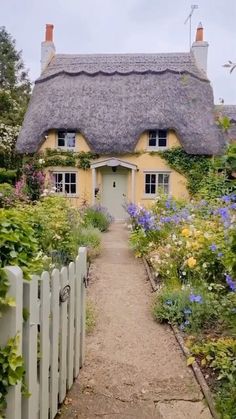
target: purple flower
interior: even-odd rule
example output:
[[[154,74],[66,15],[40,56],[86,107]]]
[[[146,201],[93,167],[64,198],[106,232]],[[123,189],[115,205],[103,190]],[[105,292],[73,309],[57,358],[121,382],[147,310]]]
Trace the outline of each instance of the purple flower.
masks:
[[[186,326],[190,324],[190,322],[187,318],[187,320],[185,320],[184,325]]]
[[[191,302],[202,303],[202,296],[200,295],[190,294],[189,299]]]
[[[179,327],[179,328],[182,332],[185,328],[185,324],[183,322]]]
[[[220,251],[217,255],[218,257],[222,257],[223,255],[222,251],[221,253]]]
[[[135,204],[131,203],[129,205],[128,203],[127,210],[128,214],[133,218],[137,217],[137,216],[139,212],[139,206],[138,208]]]
[[[210,249],[213,251],[211,252],[215,252],[217,250],[217,246],[214,244],[213,243],[210,247]]]
[[[231,276],[227,274],[226,277],[226,282],[231,290],[232,291],[236,291],[236,281],[233,281],[232,277]]]

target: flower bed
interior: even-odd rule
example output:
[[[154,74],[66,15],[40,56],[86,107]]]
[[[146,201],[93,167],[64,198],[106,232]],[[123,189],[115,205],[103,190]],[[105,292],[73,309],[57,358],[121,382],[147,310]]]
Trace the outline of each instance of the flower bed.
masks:
[[[179,201],[163,196],[158,197],[152,208],[148,210],[133,204],[126,206],[131,219],[132,229],[130,241],[137,257],[144,256],[161,286],[156,296],[153,308],[153,315],[158,322],[167,322],[178,327],[183,334],[187,345],[192,355],[189,364],[196,359],[200,366],[209,384],[216,394],[216,405],[223,418],[236,418],[236,263],[235,259],[236,235],[236,194],[223,196],[210,202],[203,200],[193,201],[189,203]]]

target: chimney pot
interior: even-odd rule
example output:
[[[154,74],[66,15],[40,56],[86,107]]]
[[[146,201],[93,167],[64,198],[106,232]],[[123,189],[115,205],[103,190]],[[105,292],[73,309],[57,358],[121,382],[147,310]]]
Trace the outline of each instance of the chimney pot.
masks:
[[[53,42],[53,33],[54,25],[52,24],[46,24],[45,38],[45,42]]]
[[[202,23],[200,22],[197,28],[196,34],[196,38],[195,41],[197,42],[201,42],[203,41],[203,37],[204,33]]]

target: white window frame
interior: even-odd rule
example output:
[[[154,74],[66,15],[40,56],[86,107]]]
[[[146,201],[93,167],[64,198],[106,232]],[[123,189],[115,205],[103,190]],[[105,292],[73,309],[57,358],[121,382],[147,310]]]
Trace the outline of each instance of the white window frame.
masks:
[[[148,133],[148,150],[164,150],[168,148],[168,130],[149,130]],[[156,145],[154,146],[149,145],[150,137],[151,133],[155,133],[154,132],[156,133],[155,137],[153,137],[153,139],[155,138],[156,140]],[[160,146],[158,141],[165,138],[166,140],[166,146]],[[166,132],[166,136],[164,137],[160,137],[159,133],[160,131],[164,131]]]
[[[143,172],[144,174],[144,198],[149,199],[155,199],[155,198],[158,194],[158,193],[160,186],[163,186],[163,193],[164,191],[165,193],[169,195],[170,193],[170,178],[171,172],[169,171],[153,171],[147,170]],[[146,186],[147,184],[146,179],[146,175],[155,175],[155,193],[146,193]],[[163,182],[159,186],[158,179],[159,175],[168,175],[168,183],[165,183],[163,177]],[[168,186],[168,190],[166,192],[164,190],[164,185],[166,185]],[[151,181],[149,184],[153,184]]]
[[[69,151],[75,151],[76,145],[76,132],[74,131],[59,130],[57,131],[56,140],[56,145],[58,149]],[[73,147],[68,145],[69,138],[66,138],[67,134],[74,134],[74,136],[75,142]],[[64,139],[65,143],[65,145],[64,146],[60,146],[58,141]],[[60,137],[60,133],[62,133],[64,134],[64,138]]]
[[[53,171],[52,174],[55,188],[57,183],[56,180],[54,176],[58,175],[62,175],[62,183],[61,181],[62,187],[62,191],[57,191],[56,189],[56,194],[60,194],[64,196],[78,196],[78,189],[77,191],[78,185],[77,186],[78,178],[78,172],[74,171],[64,171],[56,170],[58,171]],[[68,184],[69,185],[74,184],[75,186],[76,192],[74,193],[68,192],[65,190],[65,186]],[[67,174],[72,175],[70,174],[74,174],[75,176],[75,182],[65,182],[65,178]]]

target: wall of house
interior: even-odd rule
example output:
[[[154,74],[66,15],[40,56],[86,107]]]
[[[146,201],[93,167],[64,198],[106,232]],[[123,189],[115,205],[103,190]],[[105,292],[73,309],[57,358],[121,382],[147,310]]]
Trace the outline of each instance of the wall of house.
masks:
[[[115,156],[114,155],[110,156],[105,155],[99,157],[97,161],[101,161],[111,157],[115,157],[129,163],[137,165],[138,170],[135,173],[135,202],[147,207],[154,203],[152,199],[145,197],[144,188],[144,173],[147,171],[161,171],[170,173],[170,194],[178,198],[188,198],[188,194],[186,186],[186,178],[170,168],[164,159],[154,153],[150,154],[150,150],[147,150],[148,140],[148,133],[143,133],[139,139],[134,150],[138,154],[131,154]],[[80,206],[86,203],[89,204],[92,202],[92,177],[91,170],[84,170],[73,167],[53,167],[47,169],[47,179],[50,183],[50,174],[57,171],[64,172],[70,171],[77,173],[77,196],[72,197],[68,197],[73,205]],[[48,148],[55,149],[57,144],[56,141],[56,131],[51,131],[39,150],[43,152]],[[75,151],[79,152],[83,151],[86,152],[91,151],[84,137],[78,133],[76,137],[76,147]],[[167,144],[168,148],[179,146],[181,145],[174,131],[170,131],[168,134]],[[97,184],[100,188],[102,184],[102,170],[96,168],[96,178]],[[131,200],[131,169],[128,172],[128,200]]]

